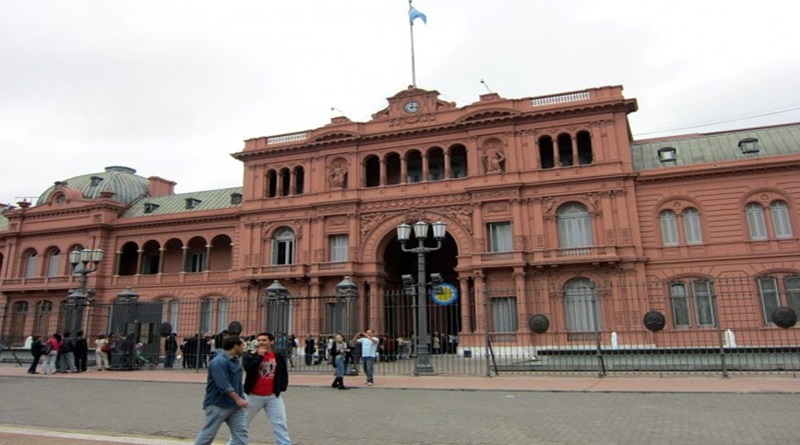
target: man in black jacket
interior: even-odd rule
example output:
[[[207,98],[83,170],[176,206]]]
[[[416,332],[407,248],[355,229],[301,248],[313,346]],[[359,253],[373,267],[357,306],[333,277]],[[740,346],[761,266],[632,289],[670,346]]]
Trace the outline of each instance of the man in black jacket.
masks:
[[[74,347],[75,365],[78,372],[84,372],[87,370],[88,350],[88,345],[87,340],[84,336],[84,330],[80,330],[76,333],[76,337],[74,341]]]
[[[285,405],[279,395],[288,389],[288,372],[285,358],[278,352],[274,350],[275,338],[273,334],[265,332],[257,335],[258,348],[253,352],[246,352],[243,358],[243,367],[246,374],[244,388],[247,400],[250,405],[247,409],[247,420],[248,426],[259,410],[263,408],[272,426],[276,445],[291,445],[287,423]]]

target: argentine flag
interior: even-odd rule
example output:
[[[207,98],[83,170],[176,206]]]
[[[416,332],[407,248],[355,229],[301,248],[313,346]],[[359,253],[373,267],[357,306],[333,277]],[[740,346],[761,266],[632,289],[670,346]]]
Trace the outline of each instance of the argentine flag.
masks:
[[[426,15],[418,10],[412,6],[409,10],[409,20],[411,25],[413,26],[414,22],[415,19],[420,18],[425,24],[427,23],[427,19]]]

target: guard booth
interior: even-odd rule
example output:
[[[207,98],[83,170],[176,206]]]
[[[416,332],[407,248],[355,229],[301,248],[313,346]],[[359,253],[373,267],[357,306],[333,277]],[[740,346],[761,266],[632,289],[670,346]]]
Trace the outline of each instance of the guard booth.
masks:
[[[136,369],[148,364],[158,365],[160,357],[160,342],[159,328],[162,321],[163,304],[156,302],[139,302],[137,298],[125,298],[124,291],[112,306],[110,332],[115,339],[110,359],[111,370],[127,370]],[[137,349],[142,358],[137,357]]]

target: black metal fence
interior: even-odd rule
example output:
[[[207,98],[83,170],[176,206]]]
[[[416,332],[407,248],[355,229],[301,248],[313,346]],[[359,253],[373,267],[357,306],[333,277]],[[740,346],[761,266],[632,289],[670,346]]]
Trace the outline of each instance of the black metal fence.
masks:
[[[417,338],[416,322],[420,313],[415,297],[401,290],[369,295],[307,297],[286,295],[243,299],[228,298],[122,302],[83,308],[80,322],[91,344],[98,334],[133,335],[148,358],[155,362],[164,361],[164,336],[174,331],[182,345],[176,367],[202,368],[213,348],[213,339],[222,329],[240,332],[245,338],[266,330],[277,335],[276,346],[291,356],[291,372],[330,372],[326,354],[329,338],[337,332],[349,338],[369,327],[381,336],[377,374],[412,374],[419,348],[427,348],[437,374],[584,374],[603,375],[627,373],[646,374],[681,374],[780,373],[794,375],[800,370],[800,332],[794,325],[791,291],[766,294],[752,277],[728,277],[711,280],[691,280],[614,285],[579,281],[561,289],[545,288],[475,289],[448,301],[427,298],[427,337]],[[29,363],[30,355],[21,350],[28,332],[46,334],[64,330],[74,308],[63,306],[51,313],[14,313],[12,301],[3,311],[2,332],[9,346],[1,359],[5,365],[17,363],[10,350]],[[358,350],[351,360],[358,365]]]

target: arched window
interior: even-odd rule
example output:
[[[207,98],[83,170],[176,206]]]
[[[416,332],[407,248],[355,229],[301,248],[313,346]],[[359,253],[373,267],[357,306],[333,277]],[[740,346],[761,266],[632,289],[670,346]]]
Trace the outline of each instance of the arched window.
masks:
[[[31,250],[26,254],[25,261],[25,278],[31,278],[37,276],[37,270],[38,256],[36,250]]]
[[[572,148],[572,139],[570,135],[565,133],[561,133],[557,138],[559,159],[561,167],[568,167],[574,165],[573,153]]]
[[[277,196],[277,175],[276,171],[271,169],[267,173],[267,185],[266,196],[270,198]]]
[[[574,278],[567,282],[564,287],[565,301],[565,310],[567,329],[570,333],[587,332],[594,332],[596,327],[596,321],[600,323],[600,304],[596,297],[594,284],[588,278]]]
[[[25,301],[18,301],[13,304],[13,313],[11,319],[11,328],[7,339],[9,347],[10,345],[17,346],[24,344],[25,333],[26,329],[25,330],[29,308],[29,303]]]
[[[770,205],[770,212],[774,231],[776,238],[790,238],[793,236],[788,205],[783,201],[773,201]]]
[[[281,228],[276,233],[275,237],[272,242],[272,265],[285,265],[294,264],[294,242],[295,240],[293,232],[287,228]]]
[[[661,228],[662,242],[664,246],[675,246],[679,244],[677,225],[677,216],[672,210],[664,210],[659,215],[660,226]]]
[[[280,192],[281,196],[289,196],[291,193],[291,176],[289,168],[284,168],[280,170]]]
[[[407,183],[419,183],[422,179],[422,157],[421,153],[417,150],[412,150],[406,154],[407,172]]]
[[[60,261],[61,257],[59,249],[55,248],[50,253],[48,259],[48,264],[47,277],[55,277],[63,274],[60,268]]]
[[[400,184],[402,179],[401,163],[402,163],[399,153],[389,153],[385,156],[386,174],[386,181],[387,185],[393,185]]]
[[[428,150],[428,180],[431,181],[441,180],[445,179],[444,151],[440,148],[436,147]]]
[[[554,168],[555,164],[554,150],[554,146],[553,139],[549,136],[541,136],[538,141],[539,152],[540,168],[543,169],[549,169]]]
[[[53,302],[44,300],[46,301],[39,301],[36,306],[35,322],[33,328],[33,332],[40,334],[46,337],[50,334],[50,319],[53,309]]]
[[[592,150],[591,137],[589,131],[579,131],[576,136],[576,140],[578,152],[579,164],[584,165],[592,164],[593,160],[593,154]]]
[[[451,170],[450,172],[451,178],[460,178],[468,176],[468,166],[466,152],[466,148],[462,145],[456,145],[450,148],[449,157],[450,155],[450,166]]]
[[[751,203],[746,206],[746,214],[750,237],[751,240],[763,240],[767,239],[767,232],[763,207],[757,203]]]
[[[567,249],[585,247],[589,247],[593,245],[593,241],[590,216],[586,207],[579,203],[570,203],[559,208],[557,215],[557,219],[559,238],[559,244],[561,249]],[[576,255],[589,254],[584,249],[579,249],[568,254]]]
[[[304,175],[304,169],[302,166],[294,167],[294,177],[295,187],[294,194],[299,195],[305,194],[304,193],[305,180]]]
[[[685,239],[687,244],[700,244],[703,242],[699,211],[693,208],[688,208],[683,210],[682,215],[684,234]]]
[[[364,167],[365,187],[376,187],[380,185],[380,161],[377,156],[371,155],[366,158],[364,162]]]

